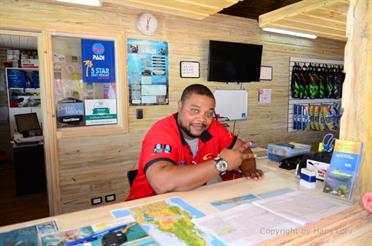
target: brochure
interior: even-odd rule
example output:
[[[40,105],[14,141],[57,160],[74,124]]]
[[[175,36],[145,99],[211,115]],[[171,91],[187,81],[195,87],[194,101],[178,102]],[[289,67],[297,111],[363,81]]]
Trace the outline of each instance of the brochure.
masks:
[[[58,229],[57,225],[55,221],[49,221],[42,223],[9,231],[0,233],[0,246],[17,245],[24,245],[37,246],[39,242],[39,237],[43,236],[43,235],[56,232]]]
[[[330,166],[328,170],[323,191],[330,194],[345,200],[352,201],[352,192],[355,185],[358,174],[362,153],[363,144],[359,142],[350,141],[342,140],[336,140],[333,154],[332,155]]]

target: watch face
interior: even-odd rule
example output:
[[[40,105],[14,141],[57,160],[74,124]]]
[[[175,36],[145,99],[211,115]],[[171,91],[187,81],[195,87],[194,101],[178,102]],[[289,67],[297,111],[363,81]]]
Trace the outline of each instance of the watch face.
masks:
[[[226,161],[222,159],[221,159],[216,162],[216,166],[217,170],[221,173],[222,172],[224,172],[228,169],[228,165]]]
[[[145,35],[152,35],[156,32],[158,24],[157,20],[155,16],[149,13],[142,13],[138,18],[137,23],[137,27],[140,32]]]

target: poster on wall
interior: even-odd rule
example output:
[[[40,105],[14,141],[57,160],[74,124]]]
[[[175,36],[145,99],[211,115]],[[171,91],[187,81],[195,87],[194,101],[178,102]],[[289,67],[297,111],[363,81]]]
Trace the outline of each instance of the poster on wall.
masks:
[[[93,40],[87,39],[81,39],[82,63],[82,76],[84,82],[94,83],[98,83],[102,82],[106,83],[115,82],[115,64],[114,41]]]
[[[167,42],[150,40],[129,39],[127,40],[128,60],[128,71],[129,99],[131,105],[161,105],[169,103],[168,94],[168,46]]]
[[[116,124],[117,122],[117,115],[116,100],[114,99],[90,99],[84,101],[85,105],[85,115],[86,125],[95,125],[112,124]]]

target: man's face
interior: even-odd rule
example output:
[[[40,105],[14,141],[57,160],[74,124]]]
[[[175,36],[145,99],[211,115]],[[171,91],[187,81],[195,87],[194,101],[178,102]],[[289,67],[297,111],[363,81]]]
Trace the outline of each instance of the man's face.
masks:
[[[208,129],[214,118],[215,101],[211,98],[204,95],[192,94],[183,102],[179,101],[178,106],[178,122],[181,128],[184,137],[188,139],[199,137],[204,131]]]

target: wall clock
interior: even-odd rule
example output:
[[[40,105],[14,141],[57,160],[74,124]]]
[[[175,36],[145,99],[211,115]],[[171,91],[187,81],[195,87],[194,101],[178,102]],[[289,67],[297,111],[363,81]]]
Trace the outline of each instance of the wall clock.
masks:
[[[158,22],[156,17],[153,15],[149,13],[144,13],[140,15],[137,20],[137,28],[142,34],[147,35],[149,36],[154,34],[156,31],[158,26]]]

